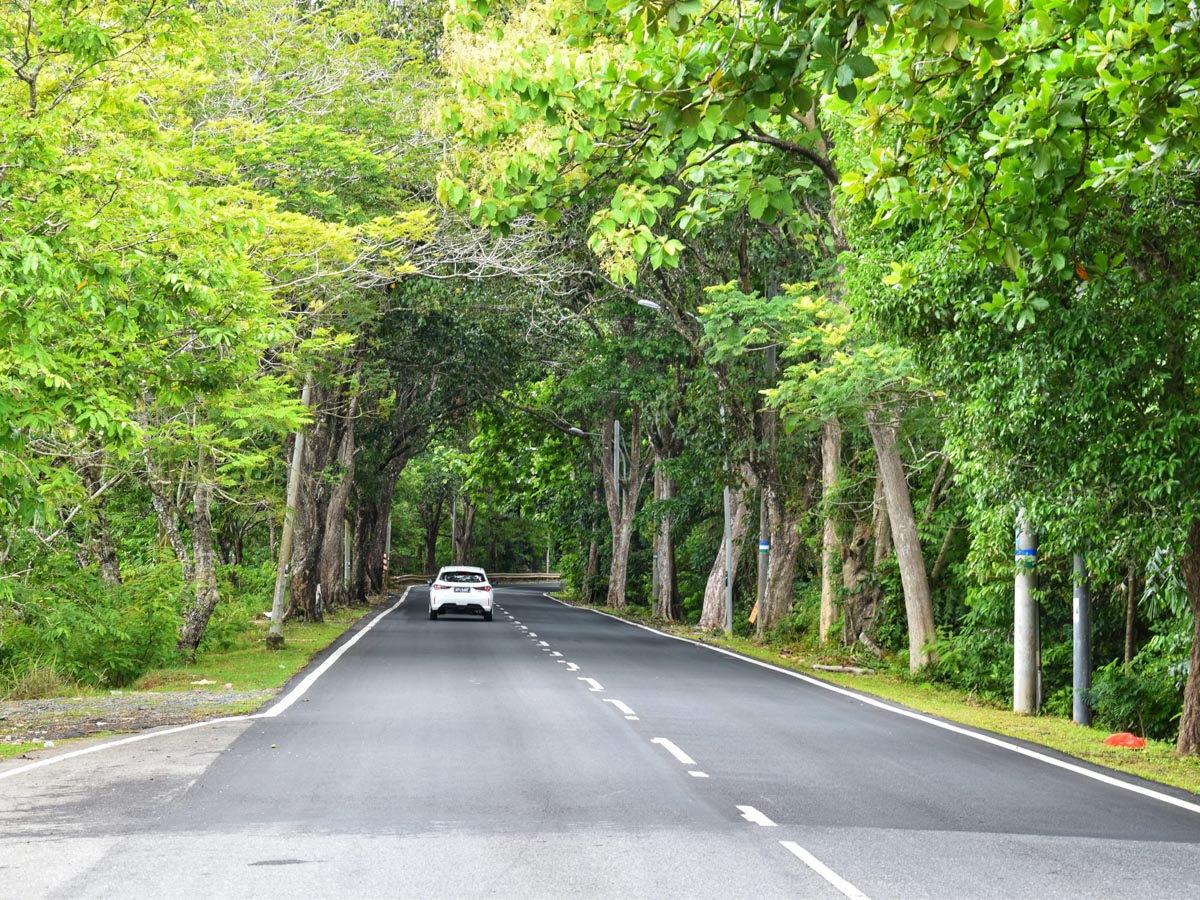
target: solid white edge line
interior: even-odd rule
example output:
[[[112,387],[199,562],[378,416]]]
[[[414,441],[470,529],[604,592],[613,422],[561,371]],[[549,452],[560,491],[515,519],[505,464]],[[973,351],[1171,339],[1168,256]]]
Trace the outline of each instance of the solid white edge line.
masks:
[[[380,620],[404,603],[411,587],[405,590],[400,600],[378,615],[303,680],[277,704],[263,713],[219,718],[146,732],[83,748],[32,762],[27,765],[0,773],[0,781],[9,778],[75,758],[157,737],[175,734],[202,727],[231,722],[244,722],[277,716],[299,699],[324,672]]]
[[[278,716],[303,696],[319,678],[382,619],[401,606],[406,601],[411,585],[394,605],[381,612],[331,655],[316,669],[308,675],[280,701],[265,712],[257,714],[253,718],[272,718]]]
[[[212,725],[230,722],[243,722],[257,717],[250,715],[241,715],[215,719],[166,728],[161,730],[149,731],[72,751],[32,762],[27,765],[0,773],[0,781],[35,770],[100,751],[129,744],[156,737],[173,734]]]
[[[1200,804],[1181,799],[1141,785],[1130,783],[1001,739],[948,722],[941,721],[919,712],[895,706],[872,696],[855,692],[827,682],[719,647],[681,636],[666,633],[642,624],[629,621],[602,611],[575,606],[553,597],[546,593],[546,598],[569,608],[597,614],[668,639],[676,640],[794,678],[821,689],[829,691],[894,714],[908,718],[1015,753],[1105,784],[1196,813],[1200,813]]]
[[[661,737],[651,738],[651,743],[661,746],[671,754],[676,760],[685,765],[693,766],[697,765],[696,761],[669,739]]]
[[[866,894],[844,879],[802,847],[793,841],[780,841],[781,845],[792,853],[810,868],[850,900],[869,900]]]

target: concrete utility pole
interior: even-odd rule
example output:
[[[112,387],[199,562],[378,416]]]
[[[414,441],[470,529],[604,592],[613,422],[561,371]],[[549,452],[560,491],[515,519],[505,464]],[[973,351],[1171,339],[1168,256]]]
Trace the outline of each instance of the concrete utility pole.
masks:
[[[284,644],[281,628],[285,609],[284,605],[293,539],[295,509],[297,505],[300,485],[300,476],[305,438],[305,429],[300,427],[295,434],[294,449],[288,479],[286,505],[272,606],[271,622],[266,641],[269,649],[280,649]],[[312,380],[311,375],[306,381],[302,390],[301,404],[307,410],[312,392]]]
[[[731,516],[731,492],[728,483],[724,488],[723,496],[724,518],[725,574],[725,632],[732,637],[733,629],[733,560]]]
[[[1091,687],[1090,657],[1091,653],[1091,619],[1089,578],[1083,554],[1074,555],[1073,626],[1073,693],[1072,722],[1083,725],[1091,725],[1090,710],[1084,695]]]
[[[761,482],[760,490],[759,543],[757,596],[757,604],[760,614],[765,605],[770,548],[769,508],[766,495],[767,485]],[[774,388],[777,371],[776,346],[772,344],[766,350],[766,365],[768,385]],[[764,430],[766,441],[773,448],[775,427],[773,410],[768,409],[764,412],[765,424]]]
[[[1018,713],[1035,714],[1039,705],[1039,637],[1038,606],[1035,598],[1037,545],[1036,538],[1022,510],[1018,517],[1016,536],[1016,565],[1014,613],[1014,659],[1013,710]]]
[[[619,517],[621,513],[621,455],[620,448],[621,444],[620,423],[619,419],[614,418],[613,443],[613,477],[616,496],[616,503]]]

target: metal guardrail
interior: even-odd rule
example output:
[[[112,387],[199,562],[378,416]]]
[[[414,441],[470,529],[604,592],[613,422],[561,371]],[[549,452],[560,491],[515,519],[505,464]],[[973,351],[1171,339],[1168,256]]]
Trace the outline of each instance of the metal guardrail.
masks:
[[[488,577],[492,584],[510,584],[556,582],[561,580],[561,573],[489,573]],[[388,575],[388,588],[395,588],[413,585],[423,585],[430,576],[422,574]]]

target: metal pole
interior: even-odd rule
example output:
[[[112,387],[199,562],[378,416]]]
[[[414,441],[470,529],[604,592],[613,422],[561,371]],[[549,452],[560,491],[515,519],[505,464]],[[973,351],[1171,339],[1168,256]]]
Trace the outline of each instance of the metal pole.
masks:
[[[770,538],[769,505],[767,501],[766,485],[760,485],[759,544],[757,598],[757,603],[760,615],[765,605],[767,582],[769,568]],[[774,388],[777,371],[776,346],[772,344],[767,348],[766,359],[766,367],[769,386]],[[766,442],[772,447],[774,442],[774,412],[769,408],[764,413],[765,425],[764,430]],[[772,291],[772,297],[778,292],[777,288]]]
[[[1083,554],[1074,555],[1073,623],[1073,703],[1072,722],[1083,725],[1090,725],[1091,717],[1085,694],[1091,687],[1090,659],[1091,655],[1091,617],[1088,575]]]
[[[343,575],[344,587],[348,589],[350,585],[351,569],[352,536],[350,523],[347,519],[343,519]]]
[[[616,495],[616,502],[619,516],[621,509],[621,477],[620,454],[620,424],[619,419],[614,418],[613,463],[614,483]]]
[[[724,489],[723,505],[724,509],[725,576],[725,629],[727,634],[732,635],[733,631],[733,560],[732,537],[731,508],[731,491],[727,484]]]
[[[1016,537],[1016,567],[1014,606],[1014,655],[1013,708],[1016,713],[1035,714],[1038,708],[1038,609],[1034,594],[1036,583],[1036,563],[1037,549],[1036,538],[1022,510],[1018,517]]]
[[[305,434],[305,428],[296,431],[291,465],[288,475],[287,496],[272,607],[272,619],[267,638],[267,646],[274,649],[284,645],[281,629],[285,608],[284,604],[293,539],[295,511],[298,501]],[[313,383],[311,375],[306,381],[302,390],[301,404],[308,409]]]

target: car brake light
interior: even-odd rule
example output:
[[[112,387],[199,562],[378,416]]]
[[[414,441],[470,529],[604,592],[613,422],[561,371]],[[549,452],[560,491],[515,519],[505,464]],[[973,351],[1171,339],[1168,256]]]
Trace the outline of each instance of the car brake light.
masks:
[[[435,582],[431,585],[431,589],[439,590],[444,588],[446,586],[439,583]]]
[[[478,587],[478,590],[485,592],[490,592],[493,588],[489,585],[483,585]]]

